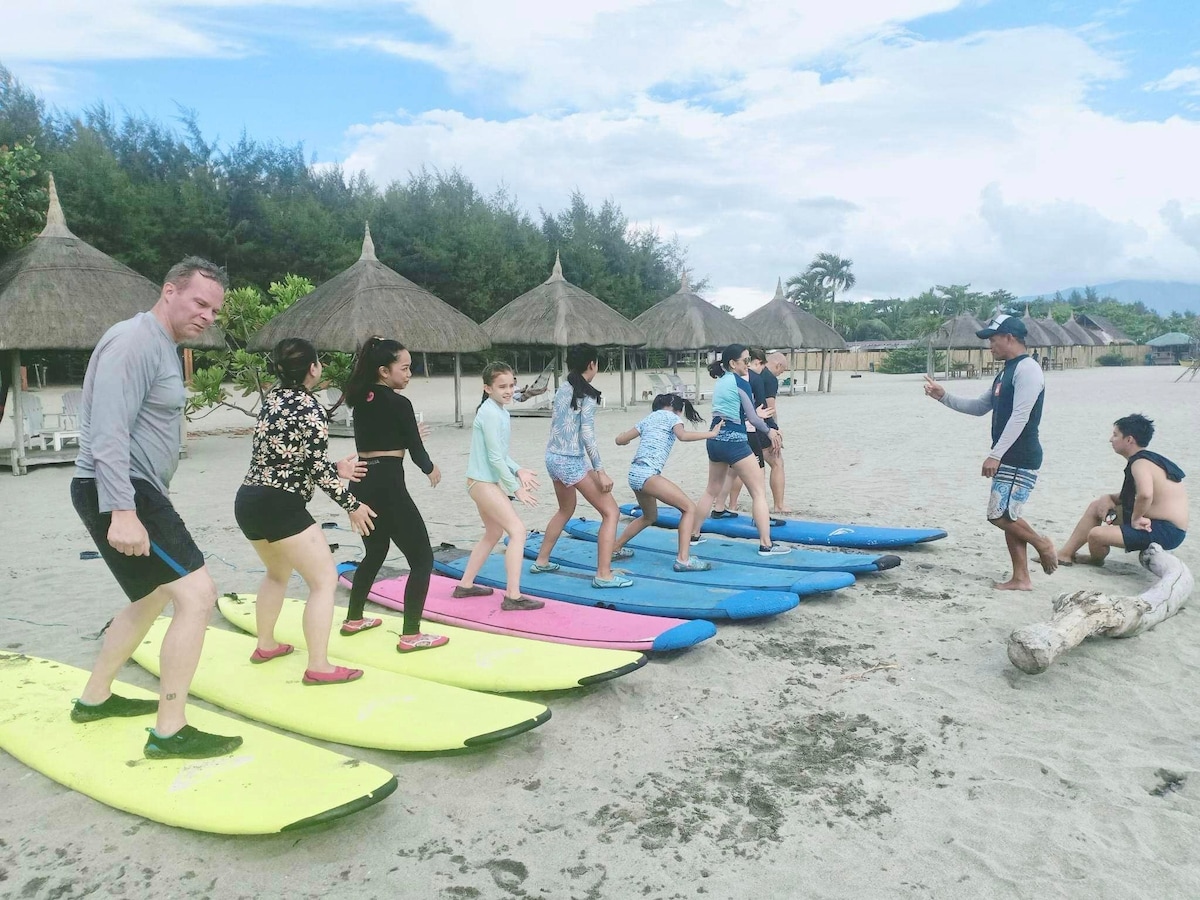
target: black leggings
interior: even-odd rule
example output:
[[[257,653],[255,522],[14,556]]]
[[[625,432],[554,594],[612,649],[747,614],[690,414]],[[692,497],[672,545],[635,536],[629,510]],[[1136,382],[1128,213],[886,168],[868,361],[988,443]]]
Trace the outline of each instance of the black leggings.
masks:
[[[374,530],[363,538],[365,554],[354,575],[347,616],[348,621],[362,619],[367,596],[385,560],[392,542],[405,555],[409,571],[404,593],[403,634],[418,634],[433,567],[433,555],[425,524],[406,487],[402,459],[397,457],[381,457],[363,461],[368,465],[367,475],[360,481],[350,485],[351,492],[377,514],[374,520]]]

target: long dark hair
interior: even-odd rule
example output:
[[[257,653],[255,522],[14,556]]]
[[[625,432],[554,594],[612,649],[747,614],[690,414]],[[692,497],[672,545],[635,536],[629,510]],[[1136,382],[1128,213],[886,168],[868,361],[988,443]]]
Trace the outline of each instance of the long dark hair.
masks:
[[[695,424],[703,422],[703,418],[695,408],[691,401],[678,394],[673,393],[657,394],[652,403],[652,411],[669,408],[676,413],[682,413],[687,420]]]
[[[491,386],[497,375],[512,372],[512,367],[507,363],[503,361],[495,361],[488,364],[484,369],[482,373],[482,380],[484,385]],[[483,391],[480,403],[477,406],[477,411],[489,397],[487,392]]]
[[[720,361],[712,363],[708,368],[710,376],[714,378],[720,378],[725,372],[731,370],[730,364],[734,361],[738,360],[747,349],[744,345],[734,344],[730,344],[723,349]]]
[[[304,382],[308,375],[312,365],[318,361],[317,351],[309,341],[298,338],[284,338],[276,344],[270,354],[271,370],[277,378],[280,387],[295,390],[305,390]]]
[[[583,397],[587,396],[599,403],[602,395],[600,391],[594,387],[584,378],[582,373],[594,362],[598,362],[598,353],[595,347],[589,344],[577,344],[568,348],[566,355],[566,365],[568,370],[567,379],[573,390],[571,408],[577,410]]]
[[[372,386],[378,382],[378,368],[383,367],[390,367],[398,358],[401,352],[407,348],[398,341],[376,337],[371,337],[363,344],[358,353],[353,370],[346,384],[343,397],[348,406],[352,408],[365,401],[366,397]]]

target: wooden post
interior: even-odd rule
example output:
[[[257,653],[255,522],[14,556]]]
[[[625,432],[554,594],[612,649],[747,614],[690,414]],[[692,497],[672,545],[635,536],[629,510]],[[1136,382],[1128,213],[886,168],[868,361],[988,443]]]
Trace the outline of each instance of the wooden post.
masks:
[[[625,348],[623,345],[620,349],[621,358],[620,367],[620,397],[621,409],[626,409],[625,374],[626,365],[625,354]]]
[[[636,380],[637,366],[637,350],[636,347],[631,355],[631,405],[636,404],[640,399],[637,392]]]
[[[695,401],[698,405],[700,401],[701,391],[700,381],[701,377],[700,350],[698,348],[695,352]]]
[[[422,358],[423,372],[427,382],[430,380],[430,371],[428,363],[428,356],[427,352],[422,352]]]
[[[11,454],[11,471],[14,476],[25,474],[24,457],[24,443],[25,437],[24,428],[21,377],[20,350],[12,350],[12,365],[13,417],[15,442]]]
[[[459,427],[463,427],[462,403],[461,388],[461,354],[456,352],[454,355],[454,382],[455,404],[455,413],[454,424]]]
[[[803,371],[805,392],[807,393],[808,378],[809,370],[809,352],[806,348],[803,352],[804,367]]]

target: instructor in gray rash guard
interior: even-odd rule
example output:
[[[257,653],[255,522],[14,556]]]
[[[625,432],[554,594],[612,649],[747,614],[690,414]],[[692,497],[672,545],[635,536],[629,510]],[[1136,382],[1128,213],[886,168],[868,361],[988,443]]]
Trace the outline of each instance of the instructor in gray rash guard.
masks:
[[[167,490],[178,463],[182,417],[186,396],[177,349],[178,342],[196,337],[212,325],[223,303],[227,279],[223,269],[198,257],[187,257],[168,272],[154,308],[110,327],[93,352],[86,372],[80,415],[80,450],[71,487],[72,503],[119,585],[131,601],[110,623],[90,678],[70,714],[74,722],[85,723],[107,718],[158,714],[143,752],[150,758],[203,758],[228,754],[241,745],[243,739],[200,732],[186,723],[185,704],[217,593],[201,553],[168,499]],[[125,699],[111,692],[112,681],[168,603],[173,604],[173,617],[161,645],[160,701]]]
[[[926,375],[925,394],[957,411],[978,416],[992,412],[992,448],[983,464],[981,475],[993,478],[987,514],[989,522],[1004,531],[1013,569],[1011,580],[994,585],[1000,590],[1032,590],[1028,568],[1027,545],[1034,545],[1044,572],[1051,573],[1059,566],[1053,541],[1037,533],[1021,516],[1023,507],[1035,486],[1043,455],[1038,433],[1042,413],[1045,385],[1042,369],[1027,353],[1025,343],[1027,328],[1020,318],[998,313],[976,336],[988,339],[993,358],[1004,361],[1004,366],[987,392],[975,400],[949,395],[942,386]]]

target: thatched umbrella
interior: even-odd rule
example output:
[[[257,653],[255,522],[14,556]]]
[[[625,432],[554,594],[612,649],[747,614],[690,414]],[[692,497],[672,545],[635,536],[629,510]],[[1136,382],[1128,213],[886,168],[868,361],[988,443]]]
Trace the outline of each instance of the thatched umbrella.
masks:
[[[752,346],[757,342],[757,334],[745,324],[691,291],[686,272],[683,272],[679,290],[640,314],[633,322],[646,336],[646,348],[673,351],[696,351],[695,370],[696,398],[701,394],[700,351],[737,343]]]
[[[248,344],[250,350],[268,351],[282,338],[294,337],[308,340],[320,350],[354,353],[372,336],[382,336],[399,340],[412,352],[455,354],[455,424],[461,424],[461,353],[486,350],[492,345],[485,331],[472,319],[378,261],[368,226],[365,228],[361,259],[275,317],[252,336]]]
[[[1072,339],[1072,346],[1090,347],[1102,345],[1103,341],[1080,323],[1073,314],[1061,327],[1066,334]]]
[[[511,301],[486,320],[482,326],[494,345],[548,346],[561,349],[580,343],[621,348],[621,406],[625,407],[625,349],[645,345],[646,337],[643,331],[618,312],[593,295],[566,280],[563,275],[559,256],[557,252],[551,275],[546,281]],[[557,388],[558,376],[556,371],[555,384]]]
[[[828,325],[787,298],[779,277],[774,297],[766,304],[750,313],[741,320],[756,333],[758,342],[766,349],[788,349],[793,365],[793,386],[795,382],[794,372],[795,350],[804,350],[804,378],[807,385],[808,363],[807,353],[811,350],[821,350],[823,357],[825,352],[848,349],[845,340]]]
[[[969,313],[962,313],[942,323],[942,324],[926,338],[929,351],[928,370],[933,371],[933,353],[935,348],[944,348],[946,352],[945,371],[948,377],[951,366],[953,350],[981,350],[990,348],[988,340],[979,338],[977,333],[985,327],[975,316]]]
[[[1033,317],[1027,307],[1022,319],[1027,329],[1026,347],[1035,348],[1052,348],[1056,346],[1063,346],[1058,337],[1045,327],[1042,321]]]
[[[1052,316],[1048,315],[1037,321],[1055,341],[1054,346],[1061,347],[1067,347],[1074,346],[1076,341]]]
[[[15,474],[23,474],[26,466],[20,375],[22,350],[91,350],[112,325],[152,308],[160,295],[160,287],[75,236],[67,227],[52,175],[48,187],[49,198],[45,229],[27,245],[13,254],[0,269],[0,351],[10,351],[14,399],[14,445],[10,463]],[[194,346],[209,347],[224,346],[220,333],[199,335]],[[69,461],[72,452],[39,455],[39,462]]]

